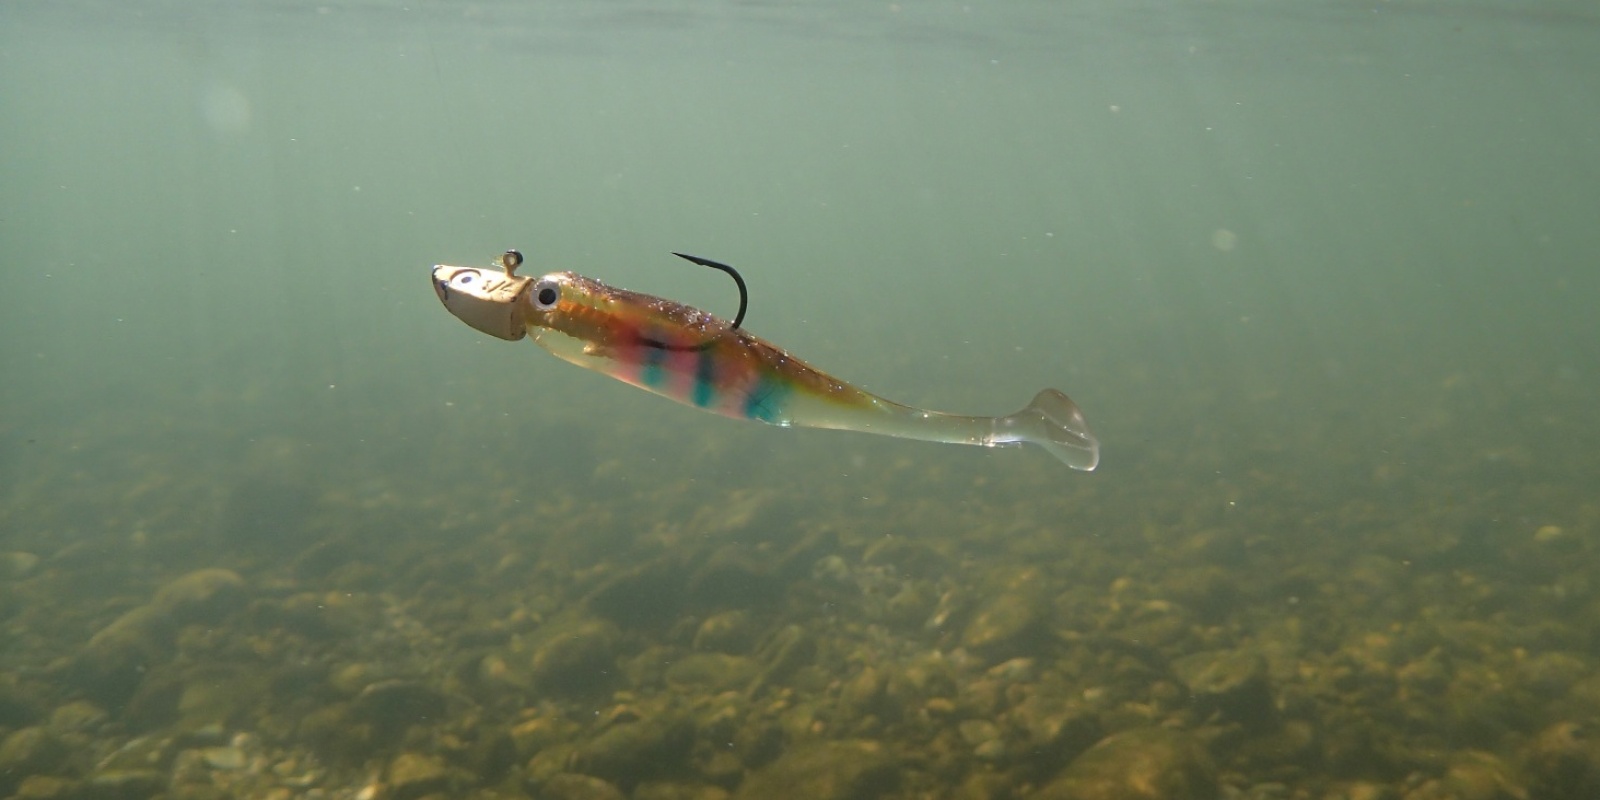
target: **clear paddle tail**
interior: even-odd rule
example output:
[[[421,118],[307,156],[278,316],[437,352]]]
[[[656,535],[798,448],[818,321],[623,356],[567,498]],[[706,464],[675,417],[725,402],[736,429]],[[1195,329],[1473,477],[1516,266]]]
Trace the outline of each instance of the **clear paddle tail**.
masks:
[[[1074,469],[1088,471],[1095,469],[1099,459],[1099,443],[1090,430],[1080,409],[1063,391],[1044,388],[1027,407],[1011,415],[998,417],[955,415],[901,405],[863,392],[855,402],[843,404],[802,395],[789,399],[780,418],[768,421],[778,425],[849,430],[926,441],[994,447],[1017,446],[1025,443],[1037,445]]]
[[[990,444],[998,445],[1019,442],[1031,443],[1044,449],[1072,468],[1085,471],[1095,470],[1099,459],[1099,443],[1090,430],[1081,409],[1062,391],[1047,388],[1039,392],[1027,407],[1012,415],[996,418]]]

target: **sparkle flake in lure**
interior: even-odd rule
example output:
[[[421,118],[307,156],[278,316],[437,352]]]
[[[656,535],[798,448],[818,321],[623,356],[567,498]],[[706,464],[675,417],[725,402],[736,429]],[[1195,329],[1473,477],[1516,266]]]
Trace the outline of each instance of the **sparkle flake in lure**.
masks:
[[[523,256],[513,249],[501,257],[498,270],[436,264],[431,271],[434,290],[449,312],[476,330],[511,342],[528,336],[555,356],[682,403],[733,418],[754,420],[778,426],[847,430],[918,440],[994,447],[1027,443],[1038,445],[1074,469],[1094,470],[1099,460],[1099,446],[1077,405],[1063,392],[1045,388],[1020,412],[1000,417],[954,415],[909,407],[880,398],[830,376],[740,328],[747,305],[745,284],[733,268],[702,258],[677,254],[695,263],[725,271],[739,284],[741,309],[732,324],[692,307],[657,297],[616,288],[571,272],[554,272],[535,278],[515,275]]]

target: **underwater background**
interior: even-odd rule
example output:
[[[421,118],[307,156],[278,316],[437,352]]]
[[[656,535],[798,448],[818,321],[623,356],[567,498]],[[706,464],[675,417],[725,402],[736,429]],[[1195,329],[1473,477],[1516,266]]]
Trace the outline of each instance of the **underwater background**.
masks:
[[[4,2],[0,24],[0,798],[788,798],[1498,800],[1600,798],[1600,321],[1600,10],[1575,2],[580,2]],[[738,298],[725,278],[672,258],[675,249],[736,265],[751,286],[748,329],[844,380],[902,403],[967,414],[1007,414],[1048,385],[1072,394],[1103,444],[1101,468],[1078,474],[1034,448],[988,450],[742,423],[700,413],[465,327],[442,308],[426,281],[432,263],[483,265],[511,246],[527,254],[526,274],[563,268],[731,316]]]

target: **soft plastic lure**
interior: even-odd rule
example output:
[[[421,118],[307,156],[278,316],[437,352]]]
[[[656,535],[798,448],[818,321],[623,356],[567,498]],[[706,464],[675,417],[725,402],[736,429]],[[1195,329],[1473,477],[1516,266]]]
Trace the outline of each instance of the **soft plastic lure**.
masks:
[[[1037,444],[1074,469],[1094,470],[1100,448],[1077,405],[1061,391],[1044,388],[1021,412],[1001,417],[951,415],[899,405],[840,381],[740,328],[748,301],[744,282],[733,268],[706,259],[677,254],[693,262],[727,272],[737,282],[742,302],[733,323],[683,304],[617,288],[571,272],[554,272],[535,278],[515,275],[523,256],[513,249],[500,258],[497,270],[436,264],[431,278],[438,297],[453,315],[480,332],[511,341],[529,337],[558,357],[685,404],[735,418],[754,420],[774,425],[849,430],[918,440],[994,447],[1027,443]]]

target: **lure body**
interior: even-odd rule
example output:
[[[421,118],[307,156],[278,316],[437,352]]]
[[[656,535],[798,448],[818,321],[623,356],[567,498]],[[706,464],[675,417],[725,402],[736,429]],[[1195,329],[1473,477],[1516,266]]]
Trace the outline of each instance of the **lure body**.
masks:
[[[662,298],[613,287],[571,272],[555,272],[536,278],[515,276],[513,263],[507,271],[440,265],[433,267],[434,290],[448,310],[475,329],[510,341],[529,337],[556,356],[684,404],[731,417],[776,425],[848,430],[928,441],[993,446],[1034,443],[1077,470],[1093,470],[1098,462],[1098,444],[1075,403],[1061,391],[1045,389],[1023,410],[1004,417],[962,416],[912,408],[868,393],[825,373],[769,343],[706,312]]]

